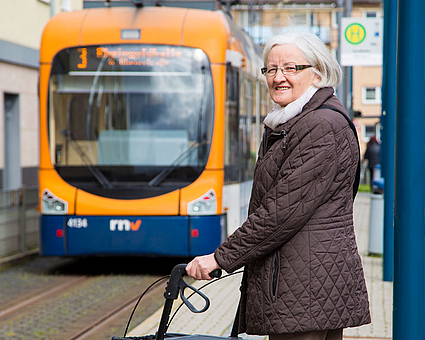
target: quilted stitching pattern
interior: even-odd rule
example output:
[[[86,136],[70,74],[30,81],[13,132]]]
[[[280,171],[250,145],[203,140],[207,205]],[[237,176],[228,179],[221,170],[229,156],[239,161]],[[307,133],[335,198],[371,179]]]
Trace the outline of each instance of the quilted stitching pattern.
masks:
[[[283,139],[276,141],[262,158],[262,149],[256,166],[248,220],[216,250],[215,254],[218,262],[226,271],[231,272],[246,265],[246,282],[243,288],[240,331],[250,334],[275,334],[324,329],[331,329],[362,325],[370,322],[368,298],[360,257],[358,253],[354,232],[352,216],[352,189],[358,156],[356,141],[347,123],[340,113],[328,109],[314,110],[323,103],[341,108],[341,104],[333,95],[333,90],[328,88],[318,91],[299,116],[281,126],[288,133],[285,148]]]

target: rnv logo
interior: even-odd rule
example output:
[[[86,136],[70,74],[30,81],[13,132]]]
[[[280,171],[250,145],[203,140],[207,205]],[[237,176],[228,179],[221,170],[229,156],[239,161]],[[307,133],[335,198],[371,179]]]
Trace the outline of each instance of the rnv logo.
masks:
[[[127,219],[114,219],[110,220],[110,227],[109,227],[111,231],[138,231],[142,222],[141,220],[137,220],[134,222],[132,222]]]

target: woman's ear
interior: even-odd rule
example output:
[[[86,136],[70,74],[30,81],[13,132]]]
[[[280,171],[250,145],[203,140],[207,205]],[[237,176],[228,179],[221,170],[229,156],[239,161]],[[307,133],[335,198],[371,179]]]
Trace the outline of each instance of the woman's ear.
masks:
[[[321,79],[317,74],[313,80],[313,85],[317,85],[320,81]]]
[[[321,76],[315,72],[314,71],[314,76],[313,83],[314,85],[320,82],[321,80]]]

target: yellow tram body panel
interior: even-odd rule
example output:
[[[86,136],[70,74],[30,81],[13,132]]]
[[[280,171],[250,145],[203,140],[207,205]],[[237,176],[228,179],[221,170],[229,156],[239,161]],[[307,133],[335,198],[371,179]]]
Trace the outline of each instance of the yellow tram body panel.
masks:
[[[63,181],[54,170],[41,170],[40,175],[40,187],[41,191],[48,188],[50,192],[68,204],[68,214],[89,215],[185,215],[187,214],[187,203],[197,198],[202,194],[213,188],[217,193],[217,202],[218,214],[221,213],[222,198],[221,193],[221,188],[223,184],[223,175],[221,170],[215,171],[204,171],[202,175],[191,185],[185,188],[161,196],[138,200],[121,200],[109,199],[101,197],[79,190]]]
[[[180,215],[187,215],[187,209],[188,203],[199,197],[201,195],[206,193],[212,189],[216,192],[217,206],[217,214],[222,214],[222,188],[224,183],[223,178],[224,180],[223,170],[216,170],[212,171],[206,170],[194,183],[190,185],[185,188],[181,189]]]
[[[41,64],[40,69],[39,94],[41,99],[39,103],[40,116],[39,121],[39,125],[40,132],[39,136],[40,140],[40,156],[39,163],[40,169],[53,169],[53,165],[50,156],[49,149],[48,126],[47,116],[48,106],[48,87],[50,72],[51,68],[49,64]],[[40,174],[39,177],[44,175]],[[40,190],[42,192],[41,187]]]
[[[130,8],[109,8],[93,10],[84,10],[79,12],[61,13],[55,16],[47,25],[42,39],[40,59],[41,63],[51,63],[52,59],[59,51],[69,47],[88,45],[114,44],[118,43],[143,44],[163,44],[201,48],[208,56],[211,63],[225,63],[225,53],[231,32],[223,13],[219,11],[215,12],[194,9],[149,7],[136,11]],[[121,39],[122,29],[140,29],[140,39]]]
[[[224,169],[224,159],[223,155],[224,143],[224,110],[225,92],[225,88],[223,85],[225,82],[225,67],[222,65],[212,65],[212,74],[214,86],[215,100],[215,109],[214,128],[212,144],[208,161],[206,165],[206,169]]]

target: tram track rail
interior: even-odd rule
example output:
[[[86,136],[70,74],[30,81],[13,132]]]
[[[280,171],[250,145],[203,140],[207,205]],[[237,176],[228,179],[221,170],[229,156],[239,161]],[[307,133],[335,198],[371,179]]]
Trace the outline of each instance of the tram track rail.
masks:
[[[61,329],[62,331],[50,334],[46,337],[34,337],[34,339],[71,340],[96,339],[109,340],[111,336],[105,336],[106,332],[110,332],[114,328],[114,335],[118,336],[123,334],[132,310],[140,298],[144,288],[143,286],[139,289],[133,289],[132,293],[127,295],[122,302],[113,306],[109,305],[105,306],[105,310],[95,312],[95,317],[82,317]],[[64,295],[74,295],[78,290],[85,289],[86,284],[91,285],[96,284],[99,278],[92,276],[79,276],[66,279],[66,282],[62,282],[53,287],[45,287],[44,292],[35,292],[24,297],[11,306],[7,307],[0,311],[0,338],[15,336],[14,332],[4,333],[2,327],[5,323],[15,322],[20,319],[25,323],[21,317],[30,313],[37,313],[53,303],[59,298]],[[144,310],[143,302],[148,301],[157,300],[160,296],[162,301],[163,297],[164,285],[159,283],[151,287],[144,295],[140,305],[142,312],[138,311],[138,317],[133,320],[134,326],[151,315],[153,305],[148,308],[148,310]]]
[[[24,300],[4,309],[0,311],[0,322],[1,322],[36,304],[52,297],[78,285],[89,280],[90,278],[86,276],[81,276],[74,278],[70,279],[63,283],[49,290],[42,293],[36,293],[31,295]]]
[[[81,339],[100,340],[109,340],[114,336],[122,336],[133,308],[144,291],[149,290],[144,295],[133,316],[129,329],[133,328],[145,320],[163,306],[164,298],[163,293],[165,282],[160,280],[164,273],[157,272],[157,268],[167,267],[167,263],[128,258],[69,260],[46,258],[37,258],[0,272],[0,340],[16,339],[51,340]],[[143,270],[135,269],[143,265]]]
[[[124,313],[126,313],[133,309],[136,303],[140,297],[140,292],[126,301],[117,307],[105,314],[98,319],[74,334],[63,340],[83,340],[93,336],[102,328],[109,324],[112,320],[113,321]],[[156,295],[162,290],[163,291],[165,287],[158,285],[145,294],[144,298],[147,299]],[[124,329],[126,325],[124,323],[123,328]]]

